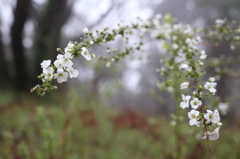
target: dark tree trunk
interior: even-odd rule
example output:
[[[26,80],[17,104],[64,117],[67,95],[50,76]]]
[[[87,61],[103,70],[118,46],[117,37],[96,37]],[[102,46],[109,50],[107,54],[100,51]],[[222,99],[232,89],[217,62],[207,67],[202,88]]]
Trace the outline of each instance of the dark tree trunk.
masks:
[[[28,89],[28,77],[26,63],[27,62],[24,53],[24,48],[22,42],[22,37],[23,33],[24,25],[28,17],[30,4],[31,4],[31,0],[17,0],[17,4],[14,13],[14,20],[11,29],[11,38],[12,42],[11,45],[13,53],[13,57],[15,70],[15,76],[14,81],[15,87],[17,90],[24,91]]]
[[[61,29],[69,17],[70,15],[72,6],[67,6],[67,0],[49,0],[46,5],[41,12],[37,20],[37,25],[35,38],[34,43],[34,49],[36,54],[34,62],[34,77],[33,81],[37,83],[37,77],[42,71],[40,64],[43,60],[50,59],[54,60],[56,57],[57,51],[56,53],[56,48],[59,47],[61,33]]]
[[[8,72],[6,59],[4,53],[3,45],[2,40],[2,35],[0,30],[0,87],[6,86],[7,83],[7,86],[9,81],[10,77],[9,79],[9,74]]]

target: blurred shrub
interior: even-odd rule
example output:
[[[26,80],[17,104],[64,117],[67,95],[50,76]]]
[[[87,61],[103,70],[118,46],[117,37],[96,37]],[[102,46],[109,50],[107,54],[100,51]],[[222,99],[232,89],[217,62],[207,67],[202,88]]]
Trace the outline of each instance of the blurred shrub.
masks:
[[[154,118],[148,117],[139,112],[128,110],[118,111],[103,107],[93,101],[87,103],[82,101],[77,97],[77,93],[73,91],[67,97],[64,104],[59,105],[59,103],[48,105],[30,105],[31,101],[15,104],[9,109],[2,111],[0,117],[0,158],[5,159],[80,159],[124,159],[128,158],[147,159],[172,159],[177,150],[177,144],[182,144],[181,155],[179,158],[192,159],[210,158],[205,145],[205,140],[197,140],[191,136],[196,135],[197,139],[204,133],[195,135],[194,129],[189,129],[187,122],[181,124],[181,133],[180,138],[176,139],[174,126],[169,124],[168,119],[162,118]],[[235,159],[239,158],[240,138],[239,128],[232,126],[227,128],[223,127],[220,139],[211,143],[212,150],[218,159],[224,159],[228,158]]]

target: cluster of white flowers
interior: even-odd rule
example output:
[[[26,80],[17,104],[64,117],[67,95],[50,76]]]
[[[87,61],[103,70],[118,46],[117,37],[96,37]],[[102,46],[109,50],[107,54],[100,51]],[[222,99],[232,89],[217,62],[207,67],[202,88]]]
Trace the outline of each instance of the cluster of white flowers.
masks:
[[[190,77],[194,79],[193,83],[184,82],[180,85],[180,89],[184,89],[196,86],[196,91],[194,91],[192,96],[182,94],[182,101],[179,106],[184,109],[191,107],[191,110],[187,113],[190,120],[189,123],[191,126],[195,125],[199,127],[203,125],[205,129],[205,135],[203,139],[215,140],[218,139],[219,135],[218,133],[221,125],[220,120],[220,116],[218,110],[211,111],[204,106],[202,99],[204,93],[208,94],[213,95],[217,92],[215,78],[211,77],[208,81],[203,84],[198,84],[198,79],[203,75],[204,71],[202,67],[204,63],[203,62],[207,57],[206,52],[198,47],[202,40],[200,36],[196,36],[196,31],[189,25],[178,23],[170,23],[173,19],[166,15],[163,17],[156,17],[153,21],[153,30],[151,33],[152,38],[162,41],[167,52],[171,52],[173,56],[169,58],[169,62],[166,66],[169,68],[163,70],[159,69],[156,71],[161,73],[161,75],[166,75],[165,70],[172,70],[174,64],[177,64],[179,66],[179,70],[185,73],[186,77]],[[216,126],[216,128],[213,132],[208,129],[210,125],[212,126]],[[150,22],[149,24],[145,24],[146,26],[151,27]],[[161,84],[163,88],[168,85]],[[178,75],[181,77],[182,73]],[[179,39],[185,39],[180,41]]]
[[[74,46],[73,42],[69,42],[67,46],[64,50],[63,54],[59,54],[58,53],[57,58],[54,62],[52,66],[51,64],[51,60],[44,60],[41,64],[42,70],[43,68],[43,72],[41,75],[42,78],[41,78],[43,82],[51,81],[53,78],[57,80],[58,82],[59,83],[66,82],[68,77],[73,78],[77,78],[79,73],[78,70],[74,69],[73,70],[72,64],[73,66],[72,58],[73,60],[73,55],[71,52],[71,51]],[[81,55],[85,57],[87,60],[91,60],[91,56],[88,51],[84,46],[82,49]]]
[[[173,50],[175,63],[179,63],[179,69],[183,70],[187,72],[192,72],[193,68],[196,69],[196,65],[201,66],[204,64],[202,60],[206,59],[207,55],[205,51],[198,48],[199,44],[202,40],[200,36],[196,36],[196,32],[190,25],[179,23],[171,23],[171,21],[175,21],[169,15],[165,15],[164,17],[157,15],[153,20],[153,21],[152,25],[148,24],[144,24],[146,25],[153,28],[151,34],[152,38],[162,41],[167,52],[168,51],[172,52]],[[195,56],[196,55],[200,56],[197,58],[200,60],[195,60],[193,56]],[[195,61],[197,62],[192,62]]]
[[[210,79],[209,77],[209,82],[206,82],[205,86],[204,84],[204,88],[208,90],[211,94],[215,94],[216,92],[216,88],[215,88],[217,84],[215,81],[215,79],[216,78],[212,77]]]
[[[202,92],[194,92],[193,95],[193,97],[189,95],[186,95],[182,94],[182,100],[184,100],[180,103],[180,107],[184,109],[187,108],[189,108],[189,104],[191,106],[192,110],[191,109],[189,113],[188,111],[189,123],[191,126],[195,125],[199,127],[201,125],[203,125],[205,127],[212,125],[213,125],[217,126],[215,130],[211,132],[206,130],[204,138],[203,136],[202,139],[206,139],[207,138],[210,140],[215,140],[219,138],[219,132],[220,126],[223,124],[219,121],[221,120],[220,117],[218,110],[216,110],[212,111],[204,108],[202,101]],[[207,82],[205,83],[204,88],[206,89],[212,94],[216,92],[216,87],[215,89],[216,84],[215,79],[216,78],[212,77],[208,79],[209,82]],[[185,82],[181,84],[180,88],[183,89],[189,87],[189,83],[187,82]],[[191,97],[193,99],[190,101]]]

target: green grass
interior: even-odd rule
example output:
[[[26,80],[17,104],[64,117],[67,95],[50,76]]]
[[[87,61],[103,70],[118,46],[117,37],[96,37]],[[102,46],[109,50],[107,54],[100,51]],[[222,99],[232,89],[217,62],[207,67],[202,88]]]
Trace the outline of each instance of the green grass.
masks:
[[[21,102],[6,104],[12,99],[11,94],[1,106],[0,117],[0,158],[3,159],[174,159],[204,159],[210,158],[206,145],[205,140],[198,140],[195,138],[196,134],[203,135],[203,132],[198,132],[201,128],[190,127],[187,120],[182,122],[176,127],[170,125],[170,121],[164,117],[154,118],[146,117],[140,113],[127,110],[122,112],[103,107],[93,101],[83,101],[76,96],[76,93],[71,93],[68,97],[51,103],[52,104],[40,104],[32,99],[24,98]],[[210,142],[210,146],[216,159],[239,159],[240,139],[239,127],[227,127],[223,125],[220,131],[220,140]],[[179,134],[176,138],[176,128],[178,129]]]

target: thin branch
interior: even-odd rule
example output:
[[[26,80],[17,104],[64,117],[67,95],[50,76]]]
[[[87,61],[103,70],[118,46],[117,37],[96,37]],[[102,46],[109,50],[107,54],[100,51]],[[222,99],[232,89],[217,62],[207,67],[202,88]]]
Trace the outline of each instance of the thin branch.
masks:
[[[210,154],[212,159],[215,159],[214,155],[213,155],[209,145],[209,137],[206,124],[205,123],[204,127],[206,135],[207,139],[206,137],[206,142],[209,153]]]

